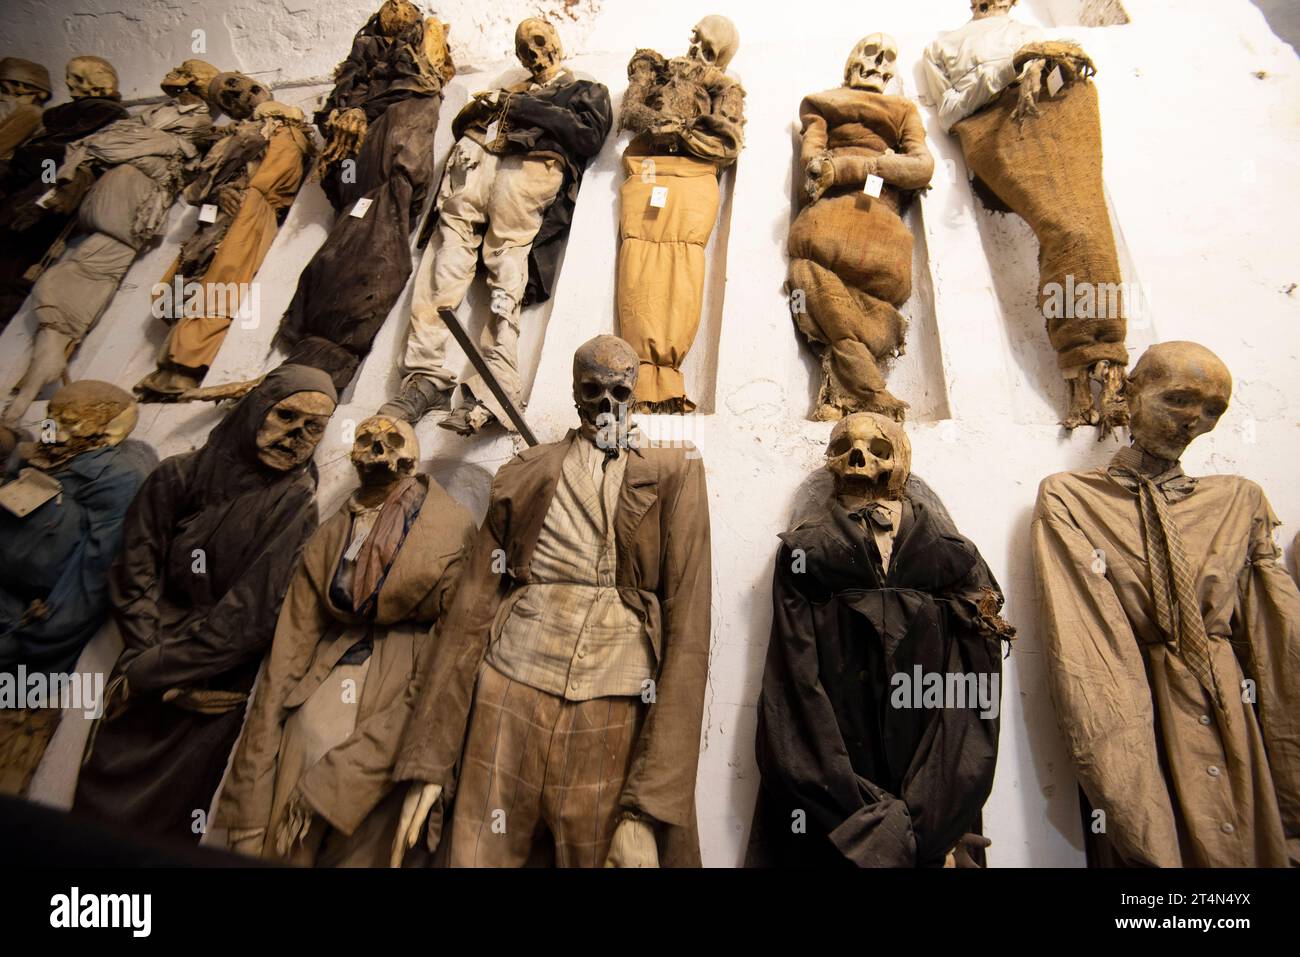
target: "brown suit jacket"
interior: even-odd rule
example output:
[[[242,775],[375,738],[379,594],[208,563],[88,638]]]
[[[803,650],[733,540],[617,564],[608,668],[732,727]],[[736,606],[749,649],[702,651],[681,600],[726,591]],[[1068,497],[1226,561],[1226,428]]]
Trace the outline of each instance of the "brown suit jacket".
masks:
[[[256,689],[216,813],[221,827],[272,829],[272,802],[284,725],[291,713],[308,700],[350,648],[369,633],[374,641],[373,659],[360,697],[355,732],[305,773],[297,787],[314,811],[343,833],[350,836],[395,784],[391,772],[398,743],[414,700],[423,657],[432,645],[429,628],[443,618],[473,538],[473,521],[468,512],[427,476],[418,476],[428,489],[423,505],[381,587],[373,622],[336,607],[329,588],[348,538],[351,516],[345,504],[309,541],[282,607],[268,665]]]
[[[660,855],[663,866],[699,866],[694,797],[710,640],[711,562],[708,503],[703,462],[690,444],[683,448],[644,448],[631,450],[615,516],[616,584],[622,598],[646,623],[656,657],[655,693],[638,738],[620,803],[660,822]],[[515,586],[529,582],[531,559],[571,441],[583,441],[572,429],[564,440],[527,449],[501,468],[493,483],[490,504],[448,616],[436,639],[431,665],[398,752],[395,777],[443,785],[444,793],[429,819],[429,842],[432,850],[440,838],[444,810],[453,795],[479,666],[500,604]]]

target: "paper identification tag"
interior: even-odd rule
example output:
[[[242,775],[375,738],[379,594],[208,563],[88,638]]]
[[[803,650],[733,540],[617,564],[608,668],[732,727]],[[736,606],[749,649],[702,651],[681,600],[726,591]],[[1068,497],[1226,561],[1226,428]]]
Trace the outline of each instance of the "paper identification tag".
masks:
[[[364,217],[369,208],[372,204],[373,200],[368,198],[360,198],[349,212],[351,216],[359,219]]]
[[[649,203],[651,207],[662,208],[666,206],[668,191],[668,187],[664,186],[654,186],[652,189]]]
[[[202,223],[214,223],[217,217],[218,207],[212,204],[205,204],[201,206],[198,219]]]
[[[37,199],[35,204],[42,209],[47,208],[48,204],[55,194],[55,189],[53,188],[48,190]]]
[[[63,489],[58,480],[34,468],[24,467],[16,479],[0,487],[0,505],[17,517],[24,517],[60,494]]]
[[[868,195],[876,198],[880,197],[884,182],[882,178],[873,174],[869,174],[866,178],[863,191]]]
[[[1064,82],[1059,65],[1049,73],[1046,83],[1049,97],[1054,97],[1064,84]]]
[[[499,121],[493,121],[488,127],[485,134],[485,139],[488,144],[493,144],[497,138],[499,133]]]
[[[344,554],[344,558],[348,561],[355,561],[369,534],[369,529],[367,529],[355,537]]]

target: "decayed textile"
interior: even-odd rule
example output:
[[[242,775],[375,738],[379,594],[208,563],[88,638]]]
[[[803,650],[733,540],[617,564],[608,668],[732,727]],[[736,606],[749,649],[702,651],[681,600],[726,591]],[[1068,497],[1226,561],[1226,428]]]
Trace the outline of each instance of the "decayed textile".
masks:
[[[707,502],[703,465],[694,449],[644,448],[629,450],[613,519],[616,566],[612,587],[643,623],[654,651],[654,701],[649,703],[632,747],[629,771],[617,784],[619,807],[638,812],[664,825],[657,829],[661,866],[697,866],[699,862],[694,796],[709,649],[711,572]],[[455,793],[480,668],[495,624],[512,594],[534,583],[538,542],[572,442],[587,441],[571,430],[566,440],[527,449],[501,468],[495,479],[487,517],[480,529],[400,748],[395,777],[442,785],[443,795],[429,818],[429,839],[435,843],[441,838],[447,806]],[[568,699],[552,694],[546,735],[563,733],[561,712],[589,714],[591,708],[570,708]],[[507,575],[493,568],[497,548],[504,552]],[[619,709],[617,697],[592,700]]]
[[[912,237],[900,217],[915,188],[927,186],[933,169],[916,105],[903,98],[842,87],[804,98],[800,108],[802,129],[801,165],[828,151],[834,160],[835,184],[824,196],[804,208],[791,225],[788,242],[790,260],[788,285],[792,295],[801,294],[793,314],[802,333],[820,348],[823,377],[815,418],[835,418],[857,411],[875,411],[900,417],[905,406],[887,391],[878,363],[902,350],[907,320],[897,311],[911,293]],[[864,195],[862,160],[883,155],[889,149],[895,154],[880,160],[880,173],[887,181],[878,199]]]
[[[79,343],[103,313],[139,250],[156,236],[181,185],[184,168],[199,157],[212,121],[207,105],[171,101],[110,125],[100,131],[73,143],[66,151],[59,181],[70,179],[83,164],[108,168],[83,199],[79,208],[80,225],[91,234],[42,274],[32,290],[39,326],[58,331]]]
[[[629,87],[622,108],[620,127],[637,133],[622,158],[626,178],[620,190],[620,243],[617,288],[618,334],[635,348],[642,362],[634,401],[652,411],[691,412],[696,404],[686,395],[680,367],[698,331],[705,276],[704,248],[715,225],[719,200],[718,173],[735,162],[743,148],[744,90],[737,81],[711,64],[683,56],[667,60],[653,50],[638,50],[628,65]],[[654,186],[667,187],[663,207],[650,205]],[[679,125],[680,133],[657,133],[663,123]]]
[[[1031,226],[1039,242],[1039,304],[1046,319],[1048,335],[1062,370],[1077,370],[1102,360],[1127,365],[1126,326],[1118,256],[1104,193],[1101,137],[1096,88],[1090,81],[1068,82],[1055,96],[1038,99],[1039,115],[1019,123],[1011,117],[1017,102],[1018,88],[1006,88],[991,104],[952,127],[959,137],[969,171]],[[1049,287],[1071,288],[1090,287],[1108,294],[1097,294],[1096,309],[1052,310]],[[1113,309],[1108,291],[1116,290]]]
[[[267,670],[257,688],[218,806],[217,823],[231,829],[266,829],[263,857],[279,857],[274,840],[295,795],[322,824],[303,846],[292,850],[289,858],[298,863],[387,866],[400,801],[387,800],[393,789],[392,764],[427,658],[475,534],[468,512],[425,475],[414,481],[421,494],[416,514],[396,525],[397,538],[385,552],[377,587],[361,587],[363,560],[345,575],[346,546],[357,541],[357,506],[350,501],[319,529],[307,546],[282,608]],[[355,694],[341,694],[343,679],[355,681]],[[382,531],[376,528],[364,539],[368,543]]]
[[[431,61],[425,50],[425,22],[419,22],[392,39],[382,34],[377,13],[356,36],[350,56],[338,68],[335,89],[315,118],[322,131],[331,110],[363,109],[368,129],[354,165],[341,162],[330,169],[322,184],[339,215],[326,240],[304,270],[281,325],[280,340],[291,347],[288,360],[328,371],[339,390],[346,387],[406,284],[412,269],[410,235],[432,179],[435,160],[434,142],[443,85],[454,76],[455,69],[446,51],[438,62]],[[372,202],[360,218],[350,214],[361,198]]]
[[[42,178],[45,161],[53,161],[56,169],[61,164],[65,148],[74,141],[97,131],[110,123],[127,117],[127,111],[114,99],[103,97],[83,97],[46,110],[42,118],[42,130],[19,148],[8,163],[0,164],[0,330],[4,327],[21,306],[31,290],[32,283],[24,278],[24,273],[42,258],[64,230],[71,216],[38,209],[35,204],[51,187]]]
[[[112,705],[92,730],[72,809],[125,828],[181,840],[197,841],[196,812],[206,814],[244,717],[244,703],[274,630],[277,613],[303,545],[316,527],[316,471],[311,461],[288,472],[274,471],[257,460],[256,435],[270,409],[284,398],[303,391],[335,396],[328,376],[316,369],[283,365],[274,370],[213,429],[202,449],[166,459],[145,482],[126,516],[124,547],[110,575],[110,602],[125,645],[109,683],[124,675],[130,690],[120,715]],[[180,699],[163,701],[165,694],[180,690]]]
[[[990,792],[996,763],[999,721],[996,715],[982,717],[979,702],[968,699],[966,707],[900,708],[891,703],[896,674],[914,680],[916,666],[929,673],[1001,676],[1000,642],[981,615],[980,602],[1000,598],[996,582],[974,545],[958,533],[939,504],[931,508],[928,491],[909,479],[901,520],[886,573],[868,521],[832,501],[818,514],[783,535],[773,578],[774,619],[759,703],[757,754],[762,780],[748,857],[750,865],[896,867],[940,866],[962,835],[979,831],[981,809]],[[792,830],[796,810],[806,815],[806,833]]]
[[[0,102],[0,160],[9,159],[19,147],[39,129],[42,116],[42,108],[38,105],[14,101]]]
[[[1235,476],[1186,477],[1179,466],[1124,448],[1107,468],[1051,476],[1041,484],[1033,525],[1034,553],[1049,675],[1063,733],[1089,805],[1105,814],[1105,834],[1094,836],[1107,854],[1130,866],[1293,866],[1300,862],[1300,724],[1294,703],[1300,698],[1300,593],[1280,563],[1271,535],[1278,522],[1258,485]],[[1193,590],[1208,639],[1208,666],[1223,697],[1222,706],[1198,674],[1185,631],[1173,636],[1159,626],[1162,616],[1152,593],[1151,545],[1142,521],[1139,489],[1151,480],[1194,576]]]
[[[109,567],[121,546],[125,513],[141,484],[158,460],[144,443],[128,442],[83,453],[50,474],[62,485],[62,494],[22,518],[0,509],[0,672],[14,674],[18,666],[26,666],[27,672],[68,673],[74,668],[79,654],[106,618]],[[0,793],[21,793],[29,781],[58,722],[59,710],[0,708]],[[45,606],[39,618],[30,615],[34,601]]]
[[[241,122],[238,130],[216,145],[205,158],[198,180],[185,191],[186,200],[195,205],[217,204],[223,188],[239,189],[243,195],[233,216],[219,209],[214,223],[202,225],[182,249],[179,260],[161,282],[170,285],[176,276],[197,281],[204,293],[199,311],[178,317],[161,351],[160,368],[175,367],[200,379],[214,360],[234,316],[239,312],[244,285],[251,283],[277,233],[279,224],[301,185],[314,146],[298,122],[283,123],[272,117]]]

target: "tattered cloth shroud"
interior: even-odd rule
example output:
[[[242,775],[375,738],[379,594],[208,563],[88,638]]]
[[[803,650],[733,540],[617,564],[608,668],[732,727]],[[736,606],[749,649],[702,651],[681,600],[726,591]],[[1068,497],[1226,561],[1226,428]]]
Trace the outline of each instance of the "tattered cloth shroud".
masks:
[[[316,367],[329,373],[339,391],[347,387],[406,284],[412,270],[411,233],[433,177],[435,136],[443,86],[456,72],[449,55],[434,63],[424,56],[425,23],[419,22],[393,39],[381,34],[377,13],[356,36],[350,56],[340,65],[335,90],[316,116],[316,124],[324,133],[330,110],[363,109],[369,126],[356,161],[336,164],[321,183],[339,214],[326,240],[303,271],[278,333],[279,342],[291,349],[286,361]],[[360,218],[349,214],[363,197],[373,202]]]
[[[206,813],[244,718],[244,702],[274,632],[277,613],[304,544],[317,526],[316,469],[311,460],[288,472],[273,471],[257,460],[256,435],[270,410],[282,399],[303,391],[336,397],[328,376],[316,369],[284,364],[274,370],[215,427],[200,450],[168,458],[146,480],[126,516],[123,548],[110,573],[110,603],[125,646],[109,681],[125,674],[129,690],[124,713],[101,719],[91,733],[72,811],[92,815],[116,828],[197,842],[196,812]],[[172,688],[200,692],[231,703],[225,711],[203,713],[161,699]]]
[[[995,101],[952,127],[960,140],[968,168],[1003,203],[1029,223],[1039,242],[1039,306],[1044,309],[1049,298],[1044,289],[1055,282],[1063,291],[1070,275],[1076,288],[1089,283],[1094,290],[1112,283],[1117,290],[1122,278],[1104,191],[1100,123],[1096,87],[1088,80],[1068,80],[1054,96],[1041,95],[1036,102],[1041,115],[1025,117],[1023,125],[1011,118],[1019,97],[1019,86],[1006,87]],[[1126,319],[1121,297],[1116,299],[1118,315],[1102,315],[1103,297],[1098,298],[1096,314],[1051,318],[1045,315],[1049,339],[1057,354],[1059,367],[1069,373],[1105,359],[1125,367],[1129,358],[1125,347]]]

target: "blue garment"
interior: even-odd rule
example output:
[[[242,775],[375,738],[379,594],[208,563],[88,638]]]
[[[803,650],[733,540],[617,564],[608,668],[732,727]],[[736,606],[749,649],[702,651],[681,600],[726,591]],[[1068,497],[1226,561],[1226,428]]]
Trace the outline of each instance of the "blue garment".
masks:
[[[0,508],[0,671],[10,671],[23,663],[29,671],[70,672],[85,645],[93,637],[107,614],[107,573],[121,546],[124,515],[144,479],[158,462],[150,446],[129,440],[118,445],[81,454],[51,475],[62,484],[62,493],[21,519]],[[38,598],[48,608],[45,618],[23,624],[25,610]]]

